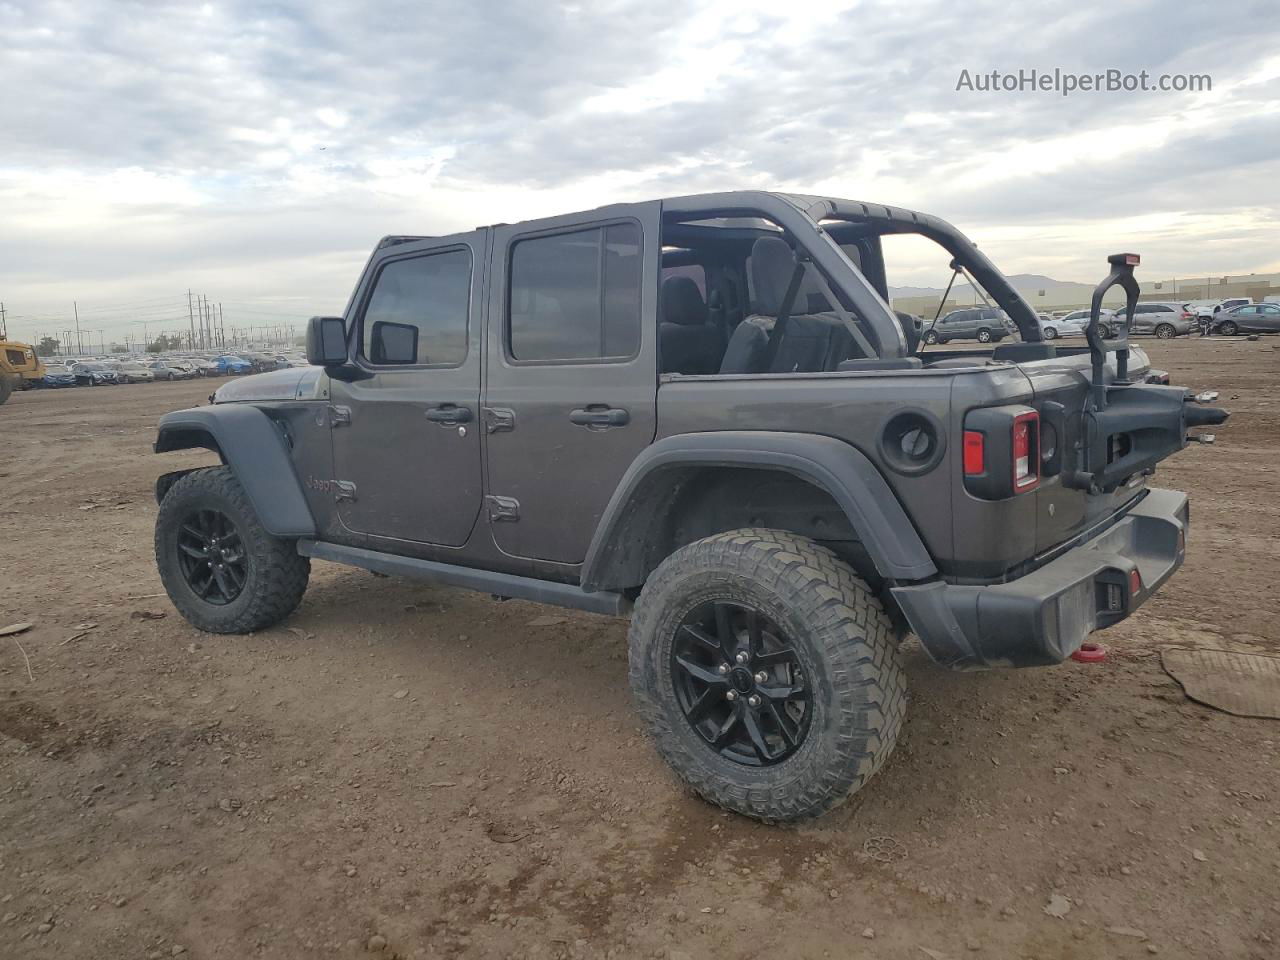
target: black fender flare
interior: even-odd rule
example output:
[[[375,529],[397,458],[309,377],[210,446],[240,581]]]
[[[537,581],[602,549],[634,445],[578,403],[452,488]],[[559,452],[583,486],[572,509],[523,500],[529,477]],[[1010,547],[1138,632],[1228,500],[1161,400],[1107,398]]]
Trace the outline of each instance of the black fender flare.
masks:
[[[601,517],[581,570],[581,586],[588,591],[633,586],[649,572],[635,569],[644,562],[640,541],[654,514],[663,508],[666,486],[662,473],[685,467],[745,467],[785,471],[812,483],[830,494],[849,520],[881,577],[894,581],[919,581],[939,573],[921,538],[880,471],[862,452],[844,441],[823,435],[783,432],[719,431],[677,435],[659,440],[645,449],[626,471]]]
[[[276,537],[316,537],[316,526],[292,463],[285,437],[272,419],[258,407],[246,404],[220,404],[171,412],[161,417],[154,449],[156,453],[195,448],[207,448],[217,452],[224,463],[233,469],[265,529]]]

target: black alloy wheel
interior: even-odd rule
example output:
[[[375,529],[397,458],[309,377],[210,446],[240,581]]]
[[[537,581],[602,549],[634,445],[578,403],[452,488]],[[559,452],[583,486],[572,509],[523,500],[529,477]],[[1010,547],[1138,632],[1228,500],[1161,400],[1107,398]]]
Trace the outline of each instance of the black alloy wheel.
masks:
[[[248,561],[240,533],[230,518],[214,509],[200,509],[192,512],[181,523],[178,535],[179,566],[186,584],[196,596],[208,603],[219,606],[231,603],[241,594],[248,576]]]
[[[762,613],[739,603],[719,600],[702,603],[690,610],[679,624],[672,646],[670,667],[675,696],[686,720],[709,747],[726,759],[748,766],[769,766],[787,759],[806,741],[812,715],[810,687],[802,673],[797,653],[778,626]]]

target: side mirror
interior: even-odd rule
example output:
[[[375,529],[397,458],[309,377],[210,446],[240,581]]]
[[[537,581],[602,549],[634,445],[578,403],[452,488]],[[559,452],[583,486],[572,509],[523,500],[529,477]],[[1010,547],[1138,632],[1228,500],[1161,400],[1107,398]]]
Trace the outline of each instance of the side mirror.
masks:
[[[327,367],[341,365],[347,362],[346,332],[343,317],[312,317],[308,322],[306,341],[306,355],[309,363]]]

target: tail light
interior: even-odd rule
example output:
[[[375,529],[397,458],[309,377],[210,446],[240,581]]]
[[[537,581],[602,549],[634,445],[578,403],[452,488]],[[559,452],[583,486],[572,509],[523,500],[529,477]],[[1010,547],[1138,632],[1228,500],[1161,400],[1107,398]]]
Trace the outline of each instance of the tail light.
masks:
[[[1006,499],[1036,489],[1042,476],[1041,433],[1039,412],[1025,405],[1007,405],[970,410],[965,417],[961,456],[965,488],[971,495],[988,500]]]
[[[1031,489],[1038,484],[1040,479],[1039,434],[1039,414],[1033,410],[1015,417],[1013,421],[1011,449],[1013,465],[1013,486],[1016,493]]]

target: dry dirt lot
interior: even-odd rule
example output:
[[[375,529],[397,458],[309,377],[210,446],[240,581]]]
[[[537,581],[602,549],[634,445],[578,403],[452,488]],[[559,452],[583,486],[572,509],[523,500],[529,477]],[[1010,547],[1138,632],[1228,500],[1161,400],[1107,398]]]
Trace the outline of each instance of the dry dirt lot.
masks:
[[[727,815],[689,795],[661,763],[634,720],[625,681],[625,623],[316,564],[308,597],[285,625],[247,637],[207,637],[184,623],[162,595],[152,556],[153,478],[161,470],[206,462],[200,454],[153,456],[149,448],[158,414],[204,400],[208,382],[17,394],[0,412],[0,625],[31,619],[33,629],[15,639],[0,639],[0,957],[365,957],[370,946],[400,957],[933,958],[1280,957],[1280,722],[1235,718],[1188,701],[1159,665],[1161,647],[1196,646],[1279,653],[1280,481],[1280,353],[1263,343],[1191,340],[1150,346],[1153,361],[1188,386],[1217,388],[1234,415],[1214,447],[1192,447],[1161,468],[1158,482],[1191,492],[1194,522],[1185,569],[1133,619],[1103,635],[1111,656],[1105,664],[971,674],[941,673],[907,645],[912,698],[906,732],[886,769],[846,807],[801,828],[772,827]]]

